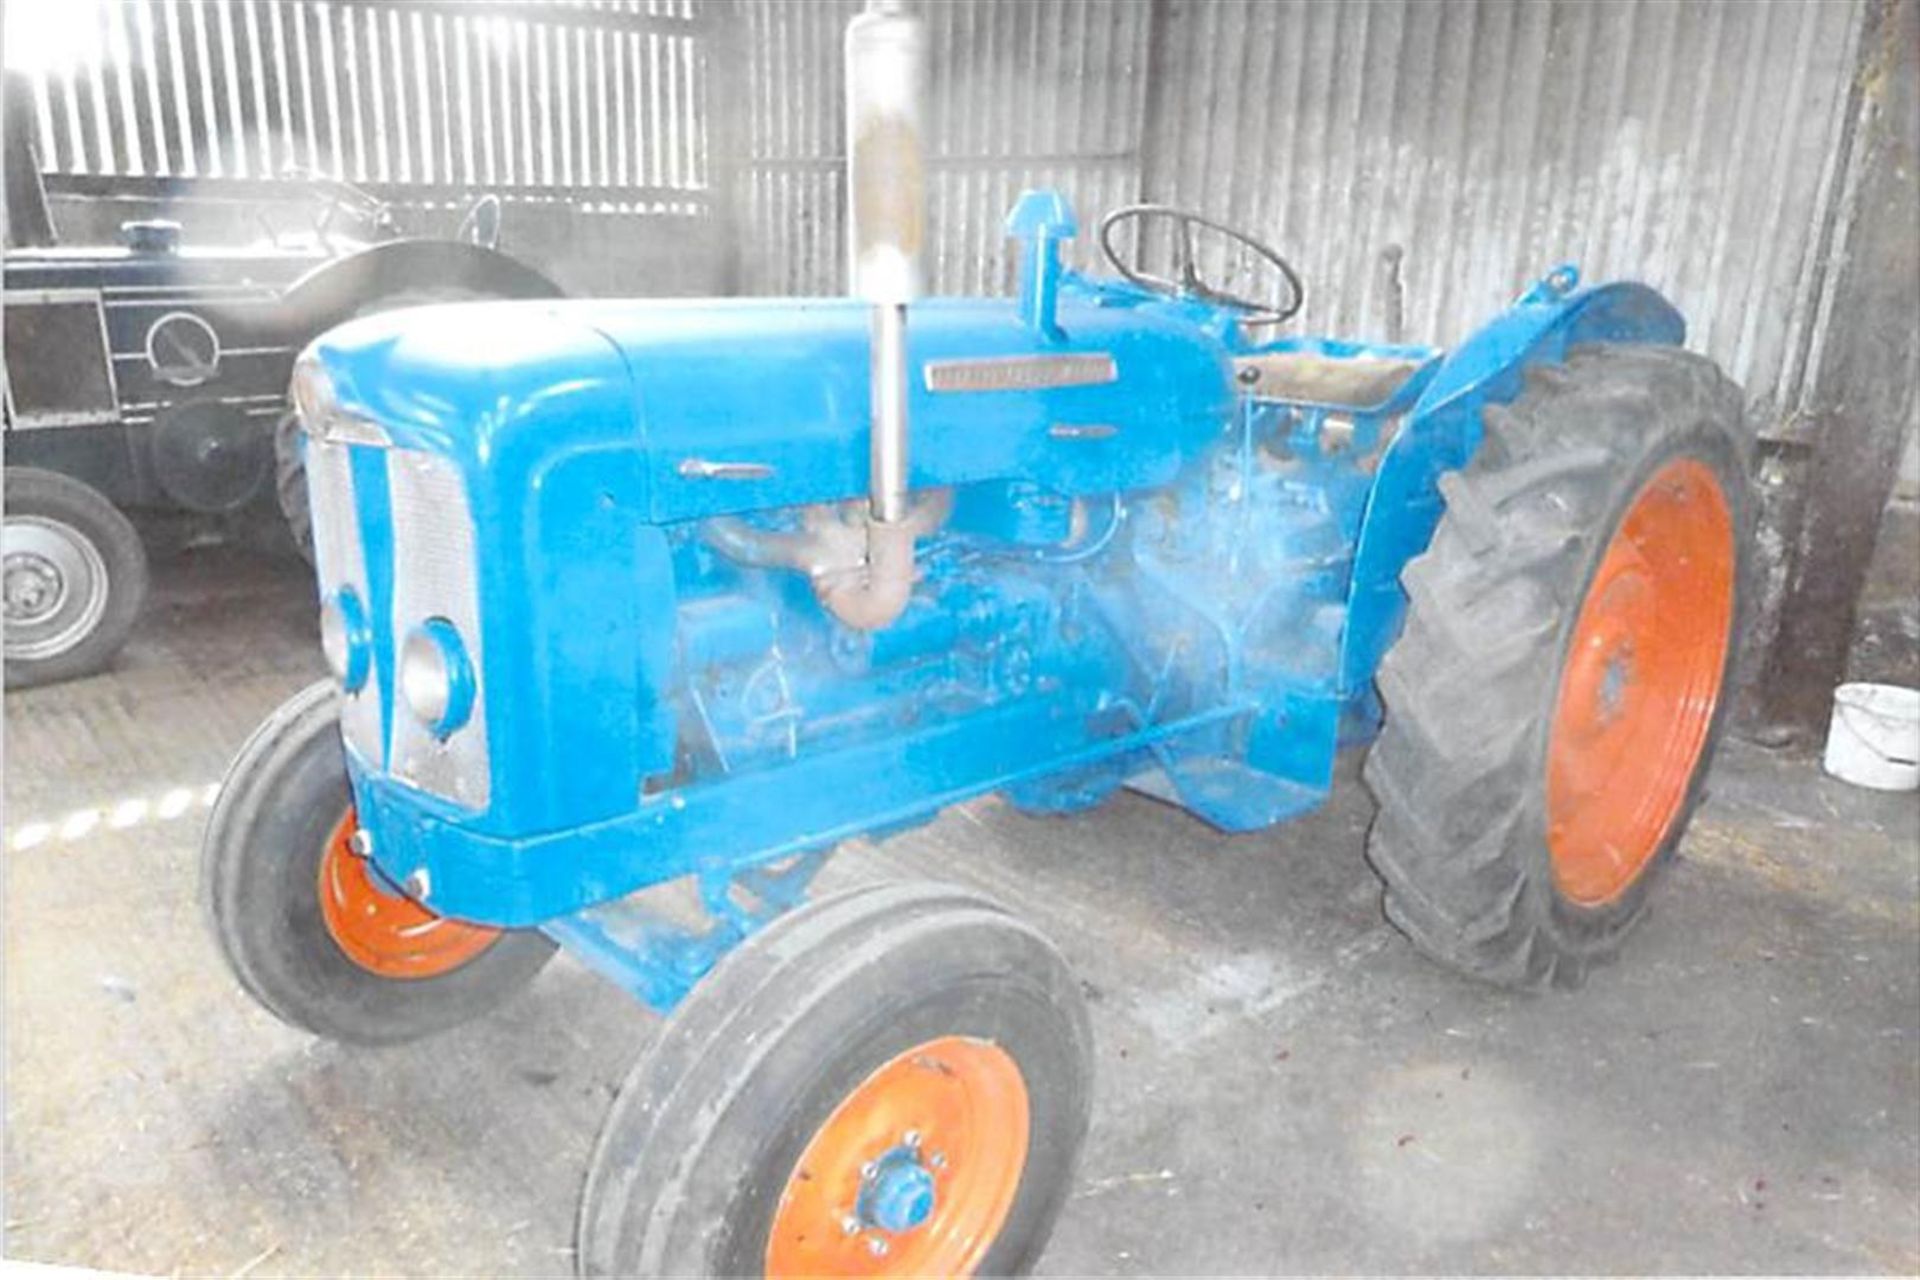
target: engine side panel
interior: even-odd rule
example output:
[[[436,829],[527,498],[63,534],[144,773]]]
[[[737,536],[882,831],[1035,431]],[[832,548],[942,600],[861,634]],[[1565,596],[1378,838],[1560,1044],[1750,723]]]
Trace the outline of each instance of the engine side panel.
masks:
[[[1068,496],[1162,485],[1219,433],[1231,409],[1231,381],[1224,346],[1149,307],[1062,305],[1063,339],[1047,341],[1019,322],[1004,301],[945,298],[909,307],[911,483],[920,489],[997,478],[1038,478]],[[851,498],[866,490],[869,308],[849,300],[761,301],[746,303],[678,303],[642,308],[585,303],[578,313],[624,352],[635,379],[648,455],[653,521],[665,522]]]

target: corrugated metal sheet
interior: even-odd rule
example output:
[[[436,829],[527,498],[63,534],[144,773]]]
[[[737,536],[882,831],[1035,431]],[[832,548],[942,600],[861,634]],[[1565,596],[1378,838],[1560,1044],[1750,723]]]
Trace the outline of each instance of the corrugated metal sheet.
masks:
[[[999,221],[1021,187],[1048,182],[1067,190],[1083,218],[1082,261],[1100,212],[1145,198],[1201,209],[1277,244],[1306,275],[1310,299],[1296,330],[1453,343],[1551,265],[1572,259],[1592,278],[1643,278],[1673,296],[1693,323],[1693,341],[1741,379],[1758,405],[1789,413],[1798,403],[1816,348],[1845,175],[1840,166],[1862,10],[1859,0],[1708,0],[1699,3],[1482,0],[1329,3],[1313,0],[955,0],[929,6],[935,50],[932,157],[933,278],[943,292],[1004,288]],[[839,37],[856,4],[742,0],[752,93],[743,277],[755,292],[834,292],[843,286]]]
[[[404,0],[13,0],[7,6],[7,70],[27,81],[41,166],[55,189],[139,191],[142,179],[281,180],[290,168],[383,187],[437,187],[691,213],[705,212],[708,186],[706,21],[694,0],[587,0],[478,7]]]
[[[930,21],[933,62],[929,180],[932,280],[942,292],[999,291],[1011,278],[1001,259],[1001,223],[1014,198],[1025,186],[1052,184],[1066,190],[1084,216],[1134,200],[1140,188],[1150,6],[1133,0],[966,0],[921,6]],[[750,90],[743,274],[749,292],[834,292],[845,284],[841,38],[858,0],[742,0]]]

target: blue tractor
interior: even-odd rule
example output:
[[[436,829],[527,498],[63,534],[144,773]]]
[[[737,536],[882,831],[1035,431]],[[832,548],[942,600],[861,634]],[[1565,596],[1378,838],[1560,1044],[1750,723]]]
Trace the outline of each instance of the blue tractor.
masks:
[[[1061,197],[1029,192],[1011,212],[1017,298],[918,298],[917,93],[924,39],[915,20],[883,4],[850,28],[851,298],[465,303],[355,320],[317,339],[297,368],[329,679],[291,699],[240,752],[210,822],[204,858],[209,921],[241,985],[281,1019],[341,1042],[396,1043],[476,1017],[527,983],[558,947],[670,1017],[615,1101],[595,1151],[579,1220],[578,1263],[585,1274],[947,1274],[1016,1272],[1035,1259],[1063,1205],[1089,1114],[1090,1035],[1078,985],[1053,946],[1003,906],[948,886],[882,883],[806,902],[806,884],[838,843],[901,831],[991,791],[1027,811],[1066,815],[1133,787],[1231,832],[1260,832],[1323,801],[1339,749],[1372,741],[1364,773],[1380,804],[1368,846],[1392,920],[1424,951],[1473,975],[1519,987],[1571,986],[1619,947],[1686,825],[1721,722],[1754,515],[1739,392],[1710,362],[1682,350],[1683,319],[1652,289],[1552,272],[1454,352],[1279,334],[1302,297],[1294,270],[1264,244],[1195,215],[1147,205],[1109,214],[1098,237],[1118,276],[1086,276],[1061,265],[1076,221]],[[1264,293],[1206,266],[1231,260],[1265,271]]]

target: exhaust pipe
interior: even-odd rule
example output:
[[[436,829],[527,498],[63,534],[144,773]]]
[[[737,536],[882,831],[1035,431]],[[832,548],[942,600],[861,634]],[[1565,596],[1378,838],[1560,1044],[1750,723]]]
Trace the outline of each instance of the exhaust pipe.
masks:
[[[822,601],[844,624],[866,630],[883,628],[897,618],[908,603],[915,571],[913,544],[916,523],[910,519],[907,329],[907,304],[922,294],[926,206],[922,111],[929,69],[926,25],[899,0],[868,0],[867,8],[850,22],[845,39],[849,214],[850,292],[872,304],[870,363],[870,469],[866,559],[860,572],[841,581]]]

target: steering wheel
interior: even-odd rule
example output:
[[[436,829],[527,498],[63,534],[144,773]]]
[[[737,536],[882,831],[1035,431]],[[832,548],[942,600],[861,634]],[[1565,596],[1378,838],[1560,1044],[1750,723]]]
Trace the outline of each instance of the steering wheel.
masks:
[[[489,249],[497,248],[502,216],[501,201],[496,194],[488,193],[479,197],[466,212],[454,233],[454,239]]]
[[[296,165],[288,165],[282,171],[285,178],[304,182],[322,199],[323,207],[315,222],[315,231],[322,243],[331,247],[328,234],[337,215],[344,214],[357,223],[375,240],[393,239],[400,232],[391,207],[387,202],[349,182]]]
[[[1276,250],[1240,231],[1193,212],[1159,204],[1139,204],[1119,208],[1107,214],[1100,224],[1098,239],[1102,253],[1123,278],[1143,288],[1178,298],[1193,298],[1247,312],[1244,322],[1260,324],[1280,323],[1296,314],[1304,303],[1304,288],[1297,272]],[[1286,282],[1289,290],[1282,306],[1272,300],[1252,299],[1212,287],[1201,279],[1196,267],[1193,228],[1197,226],[1220,234],[1277,268]],[[1146,273],[1124,261],[1113,242],[1114,229],[1124,223],[1157,218],[1172,220],[1177,233],[1174,238],[1178,281]]]

